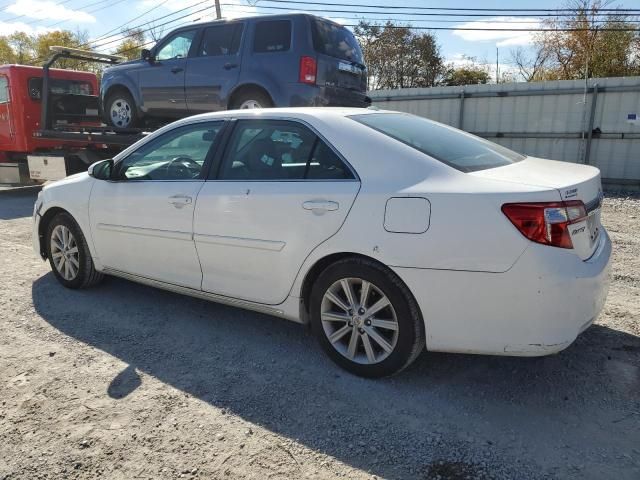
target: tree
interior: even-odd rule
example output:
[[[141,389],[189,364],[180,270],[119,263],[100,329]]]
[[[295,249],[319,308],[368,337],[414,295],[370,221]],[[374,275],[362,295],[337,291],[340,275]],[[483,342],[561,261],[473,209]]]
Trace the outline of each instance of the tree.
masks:
[[[549,53],[546,49],[538,48],[533,57],[528,57],[524,50],[520,47],[511,52],[511,60],[518,70],[519,75],[527,82],[543,80],[546,72],[546,64],[549,58]]]
[[[141,55],[141,51],[145,42],[145,34],[143,30],[139,29],[129,29],[123,31],[124,38],[116,50],[115,54],[123,56],[129,60],[139,59]]]
[[[574,79],[636,75],[640,74],[640,35],[630,15],[621,10],[611,12],[602,10],[612,2],[600,0],[570,0],[566,7],[573,9],[573,14],[568,17],[551,18],[543,22],[542,27],[550,31],[538,32],[534,40],[535,55],[533,59],[527,58],[522,51],[512,52],[512,59],[526,80]]]
[[[363,49],[364,59],[368,69],[368,83],[369,89],[384,89],[422,87],[428,87],[437,85],[445,72],[445,67],[435,35],[429,32],[419,34],[412,31],[409,25],[398,25],[388,22],[383,25],[369,22],[361,21],[354,31]]]
[[[443,85],[451,86],[456,85],[475,85],[479,83],[487,83],[491,77],[487,68],[473,63],[454,68],[452,67],[448,70],[442,81]]]
[[[34,52],[35,58],[41,62],[47,59],[52,53],[50,49],[51,46],[62,46],[72,48],[82,48],[84,43],[84,39],[81,34],[65,30],[60,30],[41,34],[33,38]],[[55,66],[59,68],[77,69],[81,69],[84,62],[70,59],[61,59],[56,62]]]
[[[24,64],[28,63],[34,59],[34,55],[35,39],[24,32],[16,32],[8,36],[8,43],[15,56],[14,58],[14,62],[20,64]]]

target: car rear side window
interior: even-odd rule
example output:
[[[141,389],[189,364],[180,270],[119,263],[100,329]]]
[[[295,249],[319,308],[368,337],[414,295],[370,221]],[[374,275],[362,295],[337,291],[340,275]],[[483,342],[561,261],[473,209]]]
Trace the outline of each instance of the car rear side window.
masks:
[[[374,114],[354,115],[350,118],[384,134],[463,172],[469,172],[504,166],[522,160],[526,157],[497,144],[448,126],[416,116],[402,113],[376,113]]]
[[[326,143],[307,127],[297,122],[278,120],[240,120],[237,125],[230,141],[230,147],[223,163],[220,175],[221,180],[273,181],[286,180],[332,180],[354,179],[350,169]]]
[[[363,58],[360,46],[352,33],[344,27],[334,23],[314,18],[311,21],[312,33],[314,48],[317,52],[341,59],[357,63],[363,65]]]
[[[233,55],[238,51],[242,34],[243,25],[239,23],[228,24],[210,27],[205,29],[202,42],[200,47],[199,56],[216,56]]]
[[[275,20],[271,21],[262,21],[257,23],[255,27],[254,43],[253,50],[258,53],[267,53],[289,51],[291,42],[291,22],[288,20]]]

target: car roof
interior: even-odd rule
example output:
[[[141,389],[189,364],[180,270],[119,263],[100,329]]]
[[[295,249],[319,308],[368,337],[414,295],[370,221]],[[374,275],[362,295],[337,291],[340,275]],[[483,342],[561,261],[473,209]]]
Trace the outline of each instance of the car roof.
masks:
[[[343,27],[344,26],[330,19],[323,17],[306,13],[295,12],[291,13],[280,13],[272,14],[252,15],[229,18],[225,18],[204,22],[195,23],[182,27],[174,29],[179,30],[186,28],[193,28],[193,26],[201,27],[204,26],[211,26],[229,22],[259,20],[270,20],[287,19],[297,17],[317,18],[336,25],[336,26]]]
[[[354,115],[381,113],[393,113],[391,111],[369,108],[343,107],[284,107],[282,108],[254,109],[232,110],[205,113],[185,118],[175,123],[191,123],[189,121],[210,119],[213,120],[220,119],[273,118],[294,118],[303,119],[311,117],[315,118],[346,117]]]

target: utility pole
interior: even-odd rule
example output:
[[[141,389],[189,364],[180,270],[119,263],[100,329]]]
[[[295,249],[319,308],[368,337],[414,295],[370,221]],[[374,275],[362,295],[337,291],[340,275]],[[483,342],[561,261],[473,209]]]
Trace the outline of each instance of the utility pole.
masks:
[[[499,49],[496,45],[496,84],[500,83],[499,80]]]
[[[216,19],[220,19],[222,18],[221,11],[220,0],[215,0],[216,18]]]

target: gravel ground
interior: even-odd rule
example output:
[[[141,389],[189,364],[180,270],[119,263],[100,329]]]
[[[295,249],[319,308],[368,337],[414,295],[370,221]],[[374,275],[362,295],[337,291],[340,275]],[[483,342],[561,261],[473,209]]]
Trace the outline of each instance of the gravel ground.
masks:
[[[35,196],[26,194],[0,198],[0,479],[142,479],[203,478],[212,479],[365,478],[416,479],[511,478],[640,479],[640,199],[609,195],[602,216],[615,245],[612,287],[602,316],[569,348],[558,355],[535,359],[425,353],[401,376],[375,381],[353,377],[334,366],[322,353],[305,327],[267,316],[184,297],[112,278],[90,291],[67,291],[56,282],[47,265],[35,257],[30,246],[31,210]]]

